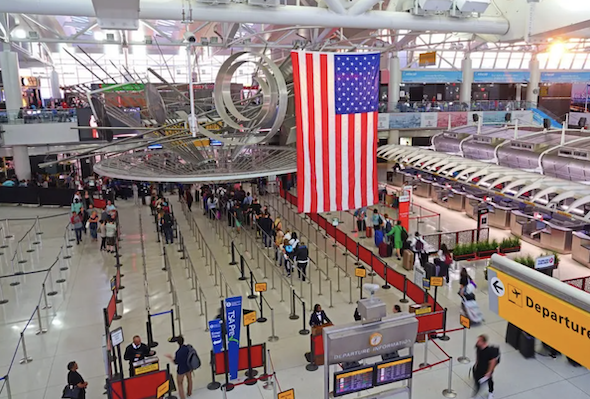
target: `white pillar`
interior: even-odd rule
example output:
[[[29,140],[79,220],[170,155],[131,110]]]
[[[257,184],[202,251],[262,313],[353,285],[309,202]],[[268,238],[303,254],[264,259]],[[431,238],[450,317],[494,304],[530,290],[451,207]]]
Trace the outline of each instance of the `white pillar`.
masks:
[[[527,88],[527,93],[526,100],[534,104],[535,107],[538,102],[539,91],[540,75],[540,69],[539,62],[534,54],[529,63],[530,77],[529,82]]]
[[[399,145],[399,130],[390,130],[389,133],[388,140],[388,144],[391,145]]]
[[[3,86],[6,102],[6,106],[8,113],[10,119],[17,119],[18,111],[22,106],[22,99],[21,84],[19,70],[18,54],[17,53],[5,50],[0,52],[0,67],[2,76]]]
[[[22,146],[12,146],[13,162],[16,175],[19,180],[27,180],[31,179],[31,168],[28,147],[20,145]]]
[[[60,89],[59,78],[57,73],[54,68],[53,70],[52,68],[50,75],[50,82],[52,97],[54,99],[61,99],[62,95]]]
[[[389,60],[389,71],[388,94],[388,108],[389,112],[395,112],[395,109],[400,98],[401,72],[400,61],[395,53]]]
[[[517,83],[515,87],[516,88],[516,92],[515,99],[517,101],[521,101],[522,99],[522,85],[521,83]]]
[[[471,103],[473,76],[472,60],[470,59],[470,55],[467,53],[462,61],[462,83],[460,89],[460,102],[470,105]]]

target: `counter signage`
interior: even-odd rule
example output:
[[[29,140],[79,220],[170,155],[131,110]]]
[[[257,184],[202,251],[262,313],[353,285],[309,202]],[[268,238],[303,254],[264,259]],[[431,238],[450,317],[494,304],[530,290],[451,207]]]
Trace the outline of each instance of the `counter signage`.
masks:
[[[294,389],[289,389],[289,390],[278,393],[278,398],[276,399],[295,399],[295,393]]]
[[[540,269],[551,268],[555,267],[555,255],[550,255],[548,256],[538,257],[535,261],[535,266],[534,264],[535,269],[539,270]]]
[[[167,380],[161,384],[157,389],[157,393],[156,397],[159,399],[163,397],[169,390],[169,380]]]
[[[460,322],[461,326],[462,326],[467,329],[470,329],[470,319],[467,317],[461,314],[460,317]]]
[[[119,345],[124,341],[124,337],[122,327],[120,327],[110,332],[111,340],[112,345],[115,346]]]
[[[257,318],[256,317],[256,311],[252,310],[250,311],[245,311],[245,312],[243,316],[243,322],[244,326],[248,326],[256,322]]]
[[[216,319],[208,322],[210,334],[212,342],[212,349],[215,354],[221,353],[223,349],[222,332],[221,320]]]
[[[586,368],[590,368],[590,359],[582,348],[587,348],[590,341],[590,313],[531,285],[494,268],[488,268],[489,299],[490,309],[507,321],[515,325],[532,336],[552,347],[566,356],[571,358]]]
[[[265,282],[263,283],[255,283],[255,292],[266,292],[267,290],[267,283]]]
[[[430,286],[435,287],[442,287],[443,285],[443,277],[431,277],[430,280]]]
[[[432,309],[430,306],[429,306],[421,308],[417,309],[416,309],[415,313],[416,315],[420,315],[424,314],[431,313]]]
[[[139,375],[148,373],[159,370],[159,363],[157,362],[155,363],[149,364],[141,367],[135,368],[135,375]]]
[[[355,275],[356,277],[365,278],[366,276],[366,269],[363,267],[359,267],[355,268]]]

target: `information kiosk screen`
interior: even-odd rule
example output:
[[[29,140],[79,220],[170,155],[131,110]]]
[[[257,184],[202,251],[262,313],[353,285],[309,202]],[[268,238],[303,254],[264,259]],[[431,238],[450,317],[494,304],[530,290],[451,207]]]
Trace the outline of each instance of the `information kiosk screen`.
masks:
[[[412,377],[413,357],[409,356],[376,364],[375,369],[376,374],[375,383],[376,386],[392,383],[408,379]]]
[[[373,386],[373,378],[374,366],[367,367],[365,366],[357,368],[342,371],[334,374],[334,397],[336,397],[372,388]]]

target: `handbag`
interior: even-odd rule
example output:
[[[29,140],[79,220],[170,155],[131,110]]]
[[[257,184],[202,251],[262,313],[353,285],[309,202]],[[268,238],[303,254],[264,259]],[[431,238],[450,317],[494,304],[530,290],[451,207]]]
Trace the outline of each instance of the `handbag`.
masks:
[[[88,229],[90,228],[90,221],[87,221],[85,226],[87,230]]]
[[[74,385],[66,385],[63,390],[62,394],[62,398],[76,399],[79,397],[80,389],[80,388]]]

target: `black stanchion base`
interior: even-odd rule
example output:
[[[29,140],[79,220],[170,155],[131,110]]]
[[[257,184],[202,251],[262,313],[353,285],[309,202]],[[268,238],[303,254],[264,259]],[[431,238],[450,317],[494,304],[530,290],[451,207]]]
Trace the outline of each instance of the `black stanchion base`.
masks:
[[[248,299],[256,299],[257,297],[256,295],[250,294],[252,295],[248,295]]]
[[[254,378],[258,375],[258,371],[254,369],[250,370],[248,370],[243,374],[248,378]]]
[[[35,241],[31,243],[34,245],[39,245],[40,243],[40,241]]]
[[[42,232],[38,232],[35,234],[40,235],[45,234]]]
[[[66,279],[61,278],[61,279],[56,280],[56,283],[62,283],[66,282]]]
[[[61,271],[65,271],[69,270],[69,267],[63,266],[65,267],[61,267],[60,270]]]
[[[186,258],[187,257],[183,256],[178,259],[182,260],[185,260]]]
[[[117,299],[116,302],[116,304],[119,304],[123,302],[121,299]]]
[[[119,288],[119,290],[121,290],[126,289],[124,288],[126,287],[121,285]]]
[[[20,285],[20,282],[16,281],[14,282],[12,282],[8,285],[12,286],[16,286]]]
[[[245,385],[250,386],[255,385],[258,381],[257,379],[253,378],[248,378],[250,379],[246,379],[244,382]]]
[[[18,264],[23,264],[27,263],[27,260],[22,260],[18,261]]]
[[[68,244],[67,246],[66,244],[66,248],[70,249],[74,247],[73,246]]]
[[[239,277],[238,280],[243,281],[247,280],[247,278],[245,277]]]
[[[6,235],[5,238],[8,239],[15,237],[12,235]]]
[[[54,296],[58,294],[58,292],[56,291],[51,291],[46,294],[49,296]]]
[[[408,299],[402,298],[401,300],[400,298],[400,303],[408,303],[409,301]]]
[[[27,253],[31,253],[35,251],[34,249],[27,249],[26,251]]]
[[[115,315],[113,318],[113,320],[119,320],[123,317],[119,315]]]
[[[353,265],[357,266],[361,265],[361,262],[357,262],[359,261],[353,263],[355,264]]]
[[[270,377],[270,375],[266,374],[262,374],[258,379],[261,381],[267,381]]]
[[[72,238],[67,241],[73,242],[76,240],[73,238]]]
[[[220,388],[221,386],[222,385],[218,382],[211,382],[207,385],[207,389],[210,390],[216,390]]]
[[[177,337],[172,337],[168,339],[168,342],[172,343],[177,342]]]
[[[298,320],[299,318],[299,316],[295,314],[294,315],[290,315],[289,318],[291,320]]]
[[[237,265],[237,262],[230,262],[229,265],[233,265],[231,266],[236,265]]]
[[[228,384],[223,384],[223,386],[226,392],[229,392],[233,390],[235,386],[231,383],[226,383]]]
[[[153,341],[155,342],[153,342],[148,345],[149,348],[153,348],[158,346],[159,344],[160,343]]]
[[[318,368],[318,366],[316,364],[310,363],[306,365],[306,370],[312,372],[317,370]]]
[[[71,255],[66,255],[61,259],[68,260],[66,259],[71,259]]]
[[[4,249],[10,247],[7,245],[4,245],[0,246],[1,249]]]
[[[367,275],[373,277],[377,275],[375,272],[371,271],[372,272],[367,273]]]
[[[306,329],[303,329],[299,331],[299,334],[302,335],[307,335],[311,332],[310,331]]]
[[[445,334],[446,335],[442,335],[438,337],[441,341],[449,341],[450,339],[450,337],[449,336]]]
[[[1,300],[0,301],[0,305],[1,305],[5,304],[9,302],[9,300],[5,299]]]
[[[387,284],[386,284],[382,286],[382,289],[391,289],[391,286]]]
[[[259,317],[257,320],[258,323],[263,323],[267,321],[267,318],[263,317]]]

